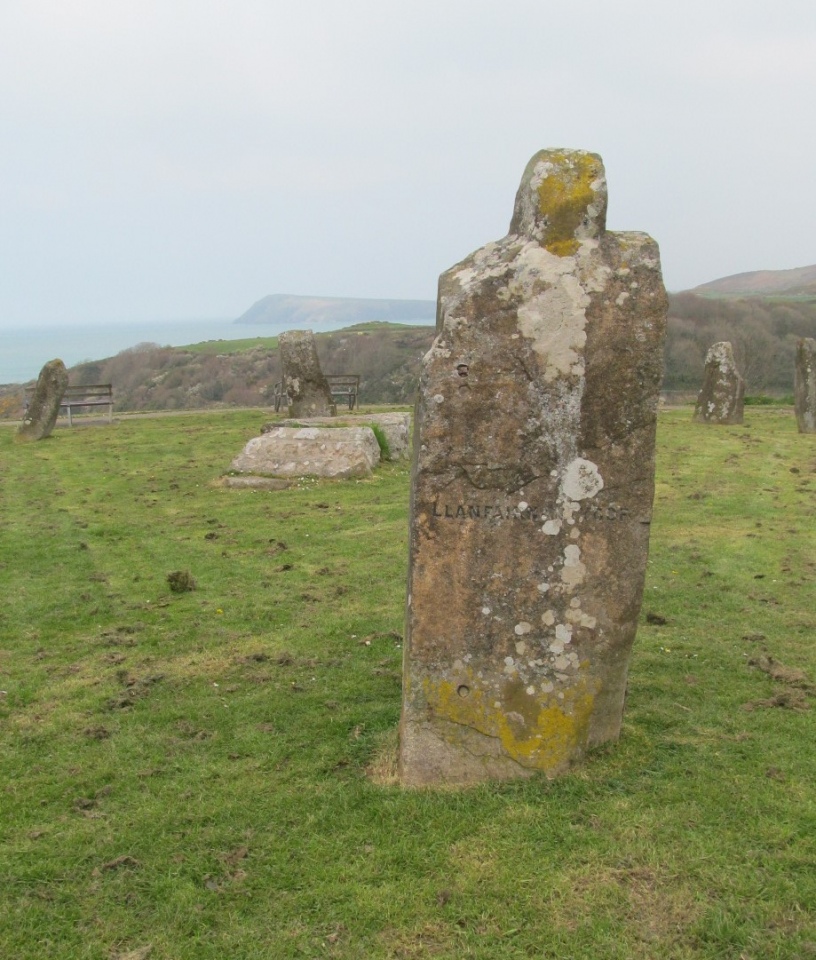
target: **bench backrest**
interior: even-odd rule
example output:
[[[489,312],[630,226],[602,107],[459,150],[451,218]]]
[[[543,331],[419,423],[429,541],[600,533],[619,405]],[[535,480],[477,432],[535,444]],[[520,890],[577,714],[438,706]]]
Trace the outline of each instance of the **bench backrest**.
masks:
[[[356,393],[359,389],[360,375],[350,375],[330,374],[325,377],[331,390],[338,388],[342,388],[353,389]]]
[[[67,386],[63,395],[63,402],[69,400],[91,398],[112,398],[112,384],[91,384],[89,385],[71,385]],[[25,393],[26,397],[31,397],[35,393],[36,386],[25,386]]]

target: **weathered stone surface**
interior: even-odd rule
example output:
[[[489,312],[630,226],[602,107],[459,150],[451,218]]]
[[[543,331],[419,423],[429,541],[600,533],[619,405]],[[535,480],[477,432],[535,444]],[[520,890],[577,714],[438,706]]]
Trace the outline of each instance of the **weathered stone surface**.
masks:
[[[390,460],[407,459],[410,455],[410,413],[385,413],[383,414],[367,414],[317,418],[303,418],[265,423],[261,428],[261,433],[265,433],[280,426],[376,426],[381,430],[388,444]]]
[[[57,419],[62,398],[68,383],[68,375],[62,359],[54,359],[44,365],[39,375],[33,396],[22,423],[18,429],[16,437],[20,440],[37,440],[45,438],[51,434]]]
[[[285,332],[279,336],[279,348],[284,387],[291,417],[312,417],[332,415],[335,409],[329,386],[321,370],[314,337],[311,330],[295,330]]]
[[[243,473],[287,478],[309,476],[332,478],[344,478],[368,476],[380,460],[380,449],[373,431],[367,427],[329,428],[305,427],[278,427],[249,441],[242,452],[232,462],[231,469]]]
[[[696,422],[719,424],[743,424],[744,381],[739,373],[734,359],[732,346],[729,341],[714,343],[709,349],[706,356],[703,383],[696,402],[694,416]]]
[[[291,481],[281,478],[250,475],[241,475],[237,476],[227,476],[222,479],[222,485],[229,488],[238,489],[249,489],[272,490],[274,491],[286,489],[291,485]]]
[[[794,390],[795,410],[799,433],[816,433],[816,339],[810,338],[803,338],[798,341],[795,360]]]
[[[440,277],[437,338],[424,359],[415,419],[400,771],[405,785],[457,784],[562,771],[590,747],[618,737],[631,647],[642,597],[654,485],[654,439],[667,301],[655,242],[643,233],[606,233],[606,182],[601,158],[582,151],[541,151],[526,166],[508,236],[477,251]]]

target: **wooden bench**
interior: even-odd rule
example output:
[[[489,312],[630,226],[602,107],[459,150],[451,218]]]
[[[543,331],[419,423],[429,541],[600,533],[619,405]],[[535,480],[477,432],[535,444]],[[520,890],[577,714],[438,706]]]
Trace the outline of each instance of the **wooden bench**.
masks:
[[[77,409],[107,406],[107,415],[108,423],[112,422],[112,408],[113,404],[112,389],[112,384],[92,384],[88,385],[67,386],[60,404],[60,413],[66,412],[69,426],[73,426],[73,412]],[[25,387],[25,406],[27,410],[36,387]]]
[[[351,375],[341,374],[333,375],[329,374],[325,376],[330,388],[331,395],[334,400],[342,399],[347,405],[350,411],[359,406],[358,401],[360,375]],[[280,381],[275,383],[273,389],[274,409],[277,414],[280,410],[285,398],[284,382]]]

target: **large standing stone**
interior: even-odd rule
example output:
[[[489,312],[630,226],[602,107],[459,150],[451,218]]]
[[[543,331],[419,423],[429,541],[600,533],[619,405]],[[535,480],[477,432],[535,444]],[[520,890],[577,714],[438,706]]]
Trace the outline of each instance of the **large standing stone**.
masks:
[[[295,330],[284,332],[279,338],[279,346],[284,388],[288,402],[290,417],[315,417],[332,415],[335,411],[328,383],[321,370],[314,337],[311,330]]]
[[[816,433],[816,339],[810,338],[803,338],[798,341],[795,360],[794,387],[795,411],[799,433]]]
[[[696,402],[694,417],[695,422],[721,424],[743,424],[744,381],[737,368],[733,354],[732,344],[727,341],[714,343],[709,349],[706,356],[703,383]]]
[[[523,175],[508,236],[479,250],[441,276],[439,289],[437,337],[424,359],[416,411],[400,767],[406,785],[451,784],[560,772],[591,747],[619,736],[630,654],[643,591],[654,483],[654,438],[667,304],[656,243],[644,233],[606,233],[606,181],[601,157],[583,151],[549,150],[534,155]]]
[[[24,419],[17,432],[18,440],[37,440],[45,438],[51,434],[57,419],[62,398],[68,383],[68,375],[62,359],[54,359],[44,365],[39,375],[31,401],[25,413]]]

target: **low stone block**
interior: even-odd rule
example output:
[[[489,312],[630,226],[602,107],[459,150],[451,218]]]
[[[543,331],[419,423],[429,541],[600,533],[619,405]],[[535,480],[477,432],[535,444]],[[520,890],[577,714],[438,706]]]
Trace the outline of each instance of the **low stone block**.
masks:
[[[380,459],[380,447],[370,427],[325,428],[313,427],[283,427],[279,426],[249,441],[242,452],[232,462],[231,469],[240,473],[287,478],[310,476],[338,479],[369,476]]]
[[[261,427],[261,432],[266,433],[280,426],[334,426],[338,427],[377,426],[382,432],[388,444],[390,460],[408,459],[411,454],[410,441],[411,414],[395,412],[395,413],[352,415],[346,416],[313,418],[272,422],[265,424]]]

